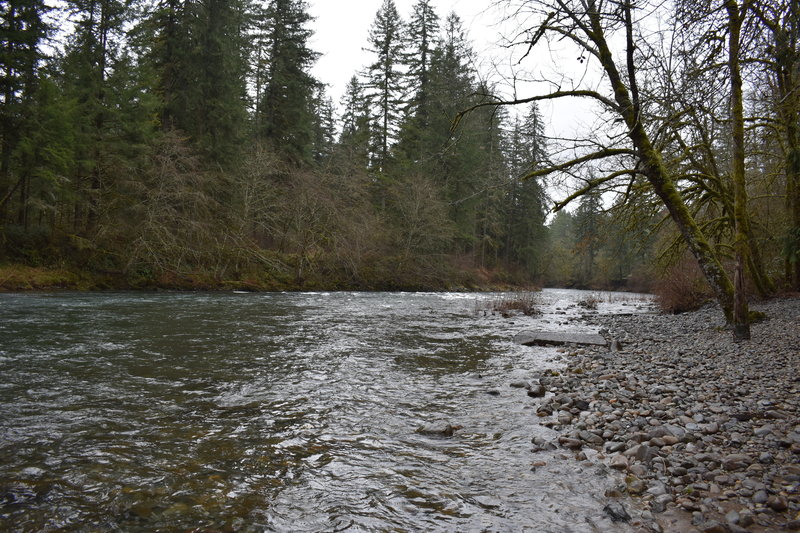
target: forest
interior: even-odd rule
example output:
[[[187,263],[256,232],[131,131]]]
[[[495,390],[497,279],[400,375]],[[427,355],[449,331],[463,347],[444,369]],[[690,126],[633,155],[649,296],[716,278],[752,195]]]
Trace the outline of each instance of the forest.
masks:
[[[660,285],[664,294],[715,296],[732,317],[735,293],[764,295],[800,287],[800,62],[797,0],[680,0],[668,5],[625,0],[497,1],[511,30],[504,44],[520,66],[550,53],[555,43],[566,43],[568,60],[586,68],[586,77],[536,80],[530,93],[511,95],[477,68],[476,55],[459,15],[437,13],[431,0],[418,0],[409,13],[400,13],[392,0],[382,0],[364,44],[372,59],[351,79],[342,102],[332,102],[324,82],[309,73],[320,54],[309,46],[314,21],[304,0],[68,0],[55,4],[42,0],[3,0],[0,51],[0,266],[3,286],[60,285],[89,288],[414,289],[462,289],[538,285],[648,290]],[[596,117],[586,132],[567,139],[548,134],[539,105],[559,99],[586,99],[596,104]]]

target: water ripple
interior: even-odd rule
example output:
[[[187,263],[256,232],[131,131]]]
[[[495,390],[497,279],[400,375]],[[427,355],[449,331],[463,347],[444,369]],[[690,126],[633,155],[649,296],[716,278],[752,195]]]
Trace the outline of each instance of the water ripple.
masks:
[[[507,384],[552,364],[553,350],[523,348],[510,342],[516,330],[554,320],[557,315],[510,320],[476,313],[476,301],[493,295],[421,293],[310,293],[292,294],[0,294],[0,400],[4,407],[0,420],[0,530],[180,531],[198,528],[243,531],[485,531],[628,531],[601,516],[602,477],[592,493],[584,486],[590,467],[550,456],[547,468],[532,468],[529,439],[536,430],[532,400]],[[447,423],[463,426],[451,439],[416,433],[418,427]],[[576,295],[553,291],[543,297],[551,312],[571,306]]]

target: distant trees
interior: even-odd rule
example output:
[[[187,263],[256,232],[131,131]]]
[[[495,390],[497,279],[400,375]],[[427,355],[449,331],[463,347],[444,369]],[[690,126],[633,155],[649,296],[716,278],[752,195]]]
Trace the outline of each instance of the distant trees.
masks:
[[[502,202],[506,207],[504,258],[507,264],[518,263],[541,278],[545,273],[550,244],[545,226],[547,199],[544,187],[536,180],[520,180],[521,177],[547,164],[548,156],[543,122],[538,107],[534,102],[523,118],[516,118],[507,141],[508,163],[511,171],[507,196]]]
[[[2,103],[0,110],[0,217],[13,216],[22,227],[28,227],[34,174],[31,158],[19,153],[27,143],[28,152],[34,149],[32,141],[36,135],[35,128],[27,121],[36,111],[36,102],[40,97],[42,57],[40,49],[49,32],[43,17],[49,9],[42,0],[12,0],[3,3],[1,8],[3,20],[0,29],[0,96]],[[14,159],[21,156],[23,161]]]

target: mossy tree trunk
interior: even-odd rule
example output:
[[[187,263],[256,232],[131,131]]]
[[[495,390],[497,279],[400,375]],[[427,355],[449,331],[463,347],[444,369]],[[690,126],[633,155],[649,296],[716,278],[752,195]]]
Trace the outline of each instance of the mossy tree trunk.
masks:
[[[713,291],[728,321],[732,322],[734,310],[734,286],[704,234],[689,210],[659,153],[654,147],[642,121],[639,106],[633,43],[632,6],[630,2],[624,3],[626,36],[628,44],[627,49],[628,85],[623,81],[605,37],[600,13],[594,0],[587,3],[591,26],[586,28],[587,36],[597,48],[597,55],[614,91],[614,97],[641,165],[641,171],[668,211]]]
[[[730,81],[730,129],[732,144],[731,176],[734,200],[734,228],[735,282],[733,322],[735,340],[745,340],[750,338],[747,297],[743,275],[744,265],[751,261],[748,244],[749,222],[747,212],[747,196],[745,178],[744,117],[743,106],[742,83],[739,58],[740,52],[740,37],[745,6],[741,12],[737,0],[727,0],[725,5],[728,16],[728,65]]]

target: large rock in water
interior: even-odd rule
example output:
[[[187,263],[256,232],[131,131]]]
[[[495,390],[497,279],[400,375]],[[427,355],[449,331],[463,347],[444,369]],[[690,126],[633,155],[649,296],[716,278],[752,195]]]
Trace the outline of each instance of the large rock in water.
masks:
[[[452,437],[456,430],[462,429],[462,426],[458,425],[452,425],[448,423],[442,426],[423,426],[416,429],[416,433],[429,436],[444,437]]]
[[[561,345],[570,344],[604,346],[608,346],[608,343],[604,337],[599,334],[591,333],[565,332],[557,332],[537,331],[531,330],[529,331],[524,331],[516,335],[514,339],[516,343],[528,346]]]

